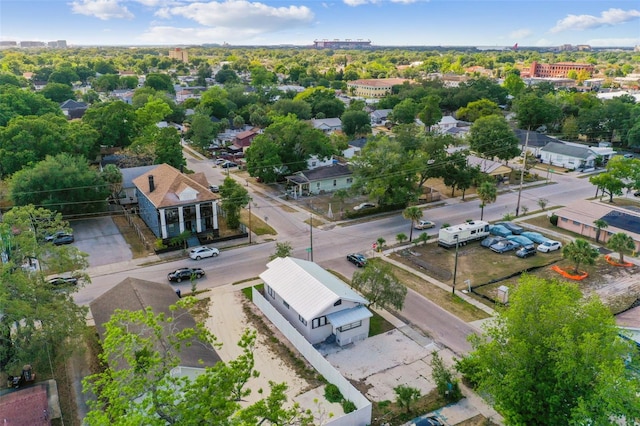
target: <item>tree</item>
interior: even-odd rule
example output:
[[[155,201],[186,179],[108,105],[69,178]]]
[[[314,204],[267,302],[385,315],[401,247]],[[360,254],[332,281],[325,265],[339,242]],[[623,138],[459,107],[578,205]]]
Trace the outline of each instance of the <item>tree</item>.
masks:
[[[343,132],[348,136],[353,138],[358,135],[363,135],[371,132],[370,116],[364,111],[348,110],[344,112],[341,118]]]
[[[479,118],[492,115],[501,115],[501,110],[497,104],[487,99],[483,99],[471,102],[465,107],[460,108],[456,114],[457,119],[474,122]]]
[[[401,283],[398,280],[393,273],[390,265],[385,262],[370,262],[363,270],[354,272],[352,280],[352,286],[363,294],[369,301],[373,305],[383,309],[389,306],[401,311],[407,292],[407,288]]]
[[[82,122],[87,124],[96,130],[99,134],[99,144],[110,147],[125,147],[129,146],[134,136],[136,119],[134,110],[132,106],[118,100],[119,101],[105,102],[92,105],[85,113],[82,118]]]
[[[272,390],[265,399],[243,408],[239,401],[251,392],[246,386],[249,379],[260,374],[255,370],[253,349],[256,337],[256,332],[245,331],[238,344],[242,351],[241,355],[227,363],[220,361],[195,378],[178,377],[169,373],[178,365],[181,349],[192,344],[199,344],[211,349],[212,336],[201,326],[179,329],[176,322],[196,300],[191,297],[180,299],[175,306],[171,306],[169,313],[154,313],[151,308],[132,312],[117,310],[106,324],[100,357],[105,370],[83,379],[84,391],[95,394],[97,399],[89,401],[90,410],[85,419],[88,425],[111,424],[115,425],[138,424],[156,425],[177,424],[260,424],[268,417],[277,423],[289,418],[303,425],[310,425],[310,415],[301,413],[298,404],[286,409],[285,384],[272,384]]]
[[[16,206],[23,206],[31,204],[41,206],[59,212],[64,215],[103,212],[106,206],[106,200],[110,193],[109,185],[104,181],[99,171],[91,167],[86,159],[68,154],[59,154],[53,157],[48,155],[45,160],[39,162],[32,167],[23,169],[13,175],[9,183],[9,195]]]
[[[46,98],[40,94],[27,91],[12,85],[4,85],[0,87],[0,126],[6,126],[9,121],[14,117],[35,115],[39,116],[51,113],[64,117],[62,111],[57,103]]]
[[[386,240],[382,237],[380,237],[376,240],[377,246],[377,248],[380,253],[382,251],[385,244],[386,244]]]
[[[544,211],[549,202],[549,200],[545,198],[539,198],[537,202],[538,206]]]
[[[247,190],[233,179],[230,177],[226,177],[220,187],[220,194],[222,198],[221,203],[221,207],[225,210],[226,214],[227,226],[231,229],[237,229],[240,224],[240,210],[251,200]]]
[[[402,124],[410,124],[415,122],[415,119],[420,107],[413,99],[409,98],[402,101],[394,107],[390,115],[395,123]]]
[[[149,73],[146,77],[144,85],[146,87],[150,87],[158,91],[164,91],[172,94],[176,92],[175,91],[171,77],[167,74]]]
[[[401,244],[409,238],[403,233],[399,233],[396,235],[396,239],[399,244]]]
[[[405,208],[403,212],[403,217],[411,221],[409,238],[409,242],[413,241],[412,240],[412,236],[415,223],[418,220],[423,216],[423,212],[420,208],[415,206]]]
[[[276,248],[275,253],[271,255],[269,259],[273,260],[277,258],[283,258],[291,256],[293,250],[292,246],[290,242],[277,242],[276,244]]]
[[[434,95],[425,97],[422,103],[422,109],[418,113],[418,117],[430,132],[432,126],[436,124],[442,119],[443,115],[439,105],[440,99],[438,96],[432,96]]]
[[[422,232],[414,242],[417,246],[418,243],[426,244],[429,238],[430,237],[428,233],[424,232],[423,234]]]
[[[601,219],[597,219],[593,221],[593,223],[596,228],[596,235],[595,240],[596,238],[596,243],[599,243],[599,239],[601,234],[601,230],[608,227],[608,223],[605,221]]]
[[[606,171],[590,177],[589,181],[605,194],[609,194],[609,202],[613,202],[613,195],[622,195],[622,190],[625,188],[633,189],[640,188],[640,160],[633,158],[625,158],[622,156],[616,156],[608,161],[606,167]]]
[[[400,407],[405,409],[408,414],[411,410],[411,406],[420,398],[421,394],[420,390],[406,385],[399,385],[394,388],[394,392],[396,395],[396,402]]]
[[[515,99],[513,108],[516,113],[516,120],[521,128],[531,130],[536,130],[542,126],[552,127],[559,123],[562,114],[560,108],[553,102],[534,93],[526,93]]]
[[[503,87],[507,90],[510,95],[516,97],[524,90],[526,86],[523,80],[518,74],[514,72],[509,72],[505,78],[503,83]]]
[[[439,395],[449,401],[457,401],[462,395],[458,381],[454,376],[452,371],[445,366],[443,360],[436,351],[433,351],[430,364],[432,369],[432,378],[436,385]]]
[[[500,311],[493,321],[485,327],[485,335],[471,337],[473,351],[458,364],[458,369],[483,392],[489,395],[508,424],[547,425],[588,424],[611,425],[618,419],[625,419],[629,425],[640,416],[640,407],[637,403],[637,391],[640,387],[640,378],[625,367],[625,362],[637,363],[638,355],[629,342],[619,337],[619,330],[610,311],[598,297],[584,298],[576,284],[524,275],[511,295],[508,307]]]
[[[564,258],[574,262],[574,272],[578,273],[581,264],[594,265],[596,259],[600,254],[598,250],[594,248],[584,239],[577,239],[563,247],[562,252]]]
[[[274,103],[271,109],[273,114],[287,117],[286,116],[290,114],[293,114],[301,120],[307,120],[311,118],[312,114],[312,109],[310,104],[302,100],[294,100],[284,98],[286,99],[280,99]]]
[[[154,151],[155,149],[155,164],[168,164],[179,170],[187,164],[182,152],[181,140],[180,135],[174,127],[165,127],[167,128],[158,129],[156,133]]]
[[[45,97],[57,103],[61,103],[65,101],[70,99],[75,100],[75,94],[71,86],[65,84],[59,83],[52,83],[50,82],[42,89],[41,94]]]
[[[497,198],[497,190],[496,186],[493,182],[485,181],[477,188],[477,195],[480,200],[481,216],[480,220],[483,220],[484,207],[488,204],[495,202]]]
[[[86,327],[86,308],[76,304],[72,295],[89,278],[80,271],[88,267],[87,256],[72,245],[55,246],[44,242],[44,237],[56,231],[70,229],[68,222],[63,220],[61,215],[48,210],[31,206],[15,207],[4,213],[0,228],[0,237],[11,244],[0,272],[0,304],[3,316],[0,320],[0,371],[19,371],[25,362],[46,363],[49,355],[54,361],[67,358]],[[64,291],[53,291],[45,276],[67,272],[80,279],[80,286],[72,286]],[[30,259],[37,259],[41,269],[26,271],[22,266]]]
[[[624,254],[628,254],[633,253],[636,249],[635,243],[632,237],[624,233],[616,233],[610,237],[607,243],[607,247],[619,254],[619,262],[622,263],[624,262]]]
[[[120,194],[122,188],[123,176],[121,171],[116,165],[112,164],[107,164],[103,169],[101,174],[104,181],[109,187],[110,192],[111,196],[114,201],[119,200]]]
[[[613,203],[613,195],[622,195],[623,191],[622,191],[625,186],[625,182],[614,174],[605,172],[595,175],[590,177],[589,181],[593,184],[599,189],[602,190],[603,194],[608,194],[610,203]]]
[[[208,149],[214,136],[214,125],[211,120],[206,114],[196,113],[192,118],[188,136],[190,139],[193,145],[202,149]]]
[[[478,118],[471,127],[469,135],[470,148],[481,156],[491,159],[496,158],[506,161],[518,155],[520,151],[518,139],[513,131],[503,117],[495,115]]]

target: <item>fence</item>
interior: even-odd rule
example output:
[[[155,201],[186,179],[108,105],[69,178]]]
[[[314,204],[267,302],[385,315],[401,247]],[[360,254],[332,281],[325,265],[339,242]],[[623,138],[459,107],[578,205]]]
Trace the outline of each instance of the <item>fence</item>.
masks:
[[[355,404],[356,410],[343,416],[328,421],[325,425],[330,426],[365,426],[371,424],[372,404],[320,354],[254,287],[252,293],[253,302],[262,312],[285,336],[304,357],[325,379],[339,388],[344,398]]]
[[[129,224],[133,228],[136,233],[138,237],[145,247],[145,249],[150,250],[153,248],[153,243],[148,241],[145,236],[138,223],[135,222],[135,215],[128,210],[122,206],[123,213]]]

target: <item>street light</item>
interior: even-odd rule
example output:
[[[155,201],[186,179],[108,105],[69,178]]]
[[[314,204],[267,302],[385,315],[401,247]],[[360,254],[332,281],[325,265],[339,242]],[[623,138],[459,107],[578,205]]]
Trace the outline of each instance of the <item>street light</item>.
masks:
[[[453,236],[456,242],[455,249],[455,258],[454,265],[453,280],[452,291],[452,295],[455,295],[456,276],[457,274],[458,254],[458,249],[459,245],[458,243],[459,239],[457,238],[459,237],[457,234]]]

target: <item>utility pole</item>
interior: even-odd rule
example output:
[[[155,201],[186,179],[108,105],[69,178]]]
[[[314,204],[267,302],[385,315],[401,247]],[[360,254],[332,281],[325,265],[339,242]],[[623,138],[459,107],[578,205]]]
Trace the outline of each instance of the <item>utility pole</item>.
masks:
[[[253,199],[249,198],[249,203],[248,207],[249,215],[249,233],[248,231],[249,238],[249,242],[250,246],[252,242],[252,238],[251,233],[252,235],[251,226],[251,219],[252,214],[251,213],[251,208],[252,200]]]
[[[459,239],[459,235],[455,235],[456,244],[455,247],[455,256],[454,267],[453,280],[452,291],[452,295],[455,295],[456,278],[457,274],[458,256]]]
[[[519,188],[515,216],[518,217],[520,208],[521,195],[523,187],[524,171],[525,171],[528,151],[528,142],[530,130],[527,130],[525,141],[523,164],[521,171]]]
[[[313,261],[313,216],[311,213],[310,218],[310,259],[312,263]]]

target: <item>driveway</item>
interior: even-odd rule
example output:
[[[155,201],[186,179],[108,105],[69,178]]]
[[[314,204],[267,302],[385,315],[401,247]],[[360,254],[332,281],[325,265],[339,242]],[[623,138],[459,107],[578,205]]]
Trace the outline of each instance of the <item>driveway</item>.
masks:
[[[81,251],[89,254],[89,266],[92,267],[132,260],[133,256],[128,244],[113,221],[111,217],[101,217],[99,218],[83,219],[69,221],[73,230],[75,239],[74,245]]]

